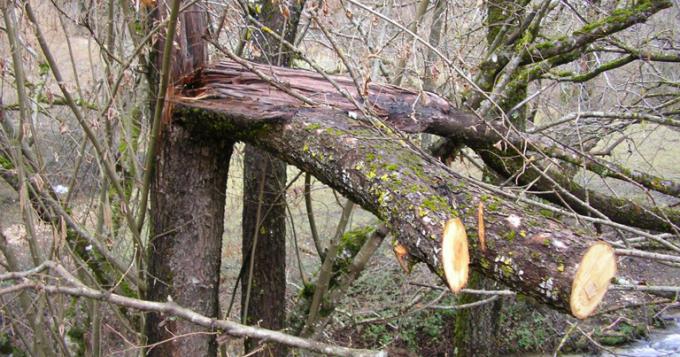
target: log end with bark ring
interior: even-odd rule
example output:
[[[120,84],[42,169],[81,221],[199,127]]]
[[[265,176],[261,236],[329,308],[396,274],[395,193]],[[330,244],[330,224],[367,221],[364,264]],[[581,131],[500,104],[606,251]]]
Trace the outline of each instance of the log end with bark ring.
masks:
[[[570,306],[572,314],[579,319],[584,319],[590,316],[594,311],[603,298],[609,287],[611,280],[616,273],[617,269],[616,259],[613,248],[608,244],[603,242],[597,242],[587,249],[579,265],[573,281],[570,297]]]
[[[442,263],[446,279],[450,289],[455,293],[459,292],[465,286],[467,282],[469,270],[469,256],[467,236],[464,225],[458,216],[447,221],[444,230],[442,241]]]

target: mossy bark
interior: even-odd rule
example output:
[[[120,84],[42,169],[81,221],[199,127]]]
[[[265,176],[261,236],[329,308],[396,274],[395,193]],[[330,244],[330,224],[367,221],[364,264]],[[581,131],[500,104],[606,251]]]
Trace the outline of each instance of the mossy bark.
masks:
[[[287,180],[286,163],[276,158],[254,146],[248,144],[245,149],[244,162],[244,183],[242,233],[242,255],[245,268],[241,283],[242,287],[241,293],[242,319],[243,323],[275,330],[284,329],[286,318],[286,226],[285,222],[286,212],[285,184]],[[305,1],[282,4],[269,0],[263,0],[255,3],[249,10],[252,16],[258,18],[271,31],[280,35],[290,43],[294,42],[300,15]],[[286,66],[290,64],[293,55],[272,36],[265,31],[256,31],[254,43],[261,47],[261,56],[255,60],[261,63],[273,63]],[[280,344],[267,344],[256,356],[283,356],[287,354],[287,346]],[[260,341],[253,339],[245,339],[245,349],[247,353],[258,348]]]
[[[454,339],[455,351],[454,355],[462,357],[469,356],[497,356],[500,348],[498,336],[499,330],[499,321],[502,310],[502,300],[498,299],[487,304],[467,309],[457,310],[455,318],[455,335]],[[487,289],[492,290],[497,289],[497,285],[490,279],[477,272],[473,271],[470,275],[469,285],[473,288],[478,289]],[[462,296],[458,301],[459,304],[464,304],[473,303],[479,299],[475,295],[468,294]]]
[[[155,153],[155,165],[151,165],[151,226],[147,254],[147,299],[155,301],[173,301],[184,307],[209,317],[217,317],[221,248],[225,210],[225,194],[229,160],[233,148],[231,140],[194,137],[185,129],[163,119]],[[177,319],[157,313],[148,313],[145,329],[150,346],[147,356],[215,356],[218,350],[214,332],[187,321]],[[197,2],[179,14],[177,32],[173,40],[169,78],[172,82],[202,66],[207,60],[207,47],[203,38],[207,30],[207,9]],[[159,36],[154,44],[149,71],[150,85],[153,95],[157,95],[159,74],[164,36]],[[159,2],[150,15],[151,22],[168,18],[167,12],[171,7],[168,0]],[[164,111],[169,114],[171,98],[166,98]],[[171,97],[172,90],[164,94]]]
[[[244,161],[244,182],[242,228],[242,252],[244,272],[241,284],[242,323],[277,330],[285,327],[286,256],[285,238],[286,240],[285,207],[286,163],[251,145],[246,145]],[[268,345],[256,356],[286,355],[285,345]],[[251,351],[258,348],[259,341],[254,339],[245,339],[245,351]],[[252,275],[250,269],[252,263]]]
[[[183,127],[169,125],[163,133],[164,142],[158,155],[151,196],[153,226],[148,249],[149,258],[147,299],[154,301],[173,301],[184,307],[206,316],[218,316],[218,296],[219,274],[225,205],[226,182],[232,143],[224,140],[194,139]],[[217,351],[216,337],[203,327],[156,313],[148,313],[146,324],[146,332],[150,343],[168,341],[149,349],[148,356],[214,356]]]
[[[244,80],[243,72],[229,70],[223,63],[195,77],[175,106],[175,123],[184,126],[194,134],[245,141],[265,150],[315,176],[385,221],[391,231],[407,249],[412,259],[426,263],[437,275],[442,276],[441,255],[441,239],[445,222],[458,215],[465,223],[470,241],[472,262],[483,274],[563,311],[570,311],[569,300],[572,278],[581,255],[595,239],[577,233],[559,222],[554,222],[527,208],[505,200],[494,193],[465,181],[457,174],[421,151],[384,124],[341,109],[305,107],[269,86],[254,81],[240,86],[232,80],[232,74],[240,82]],[[392,122],[413,121],[410,111],[399,111],[412,104],[398,99],[403,90],[387,87],[373,88],[388,97],[394,95],[396,99],[378,107]],[[478,247],[476,231],[478,206],[481,200],[485,208],[487,250],[483,252]],[[211,93],[210,98],[192,99],[193,93]],[[313,87],[314,93],[332,98],[332,93],[324,93],[322,88]],[[249,92],[260,94],[250,100],[241,95]],[[455,109],[449,107],[446,115],[456,116]],[[439,105],[435,98],[429,98],[431,105]],[[303,82],[305,74],[298,71],[298,78]],[[375,99],[373,91],[368,96]],[[400,98],[410,98],[408,93]]]

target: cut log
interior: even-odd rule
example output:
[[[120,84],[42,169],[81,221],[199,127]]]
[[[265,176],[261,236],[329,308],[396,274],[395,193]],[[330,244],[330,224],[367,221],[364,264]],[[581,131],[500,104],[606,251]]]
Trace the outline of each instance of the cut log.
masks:
[[[467,229],[471,265],[486,275],[520,292],[562,311],[571,312],[570,300],[574,278],[583,254],[597,240],[577,233],[560,222],[552,220],[514,202],[507,202],[495,194],[467,180],[409,142],[404,136],[387,126],[340,105],[340,109],[305,105],[258,78],[243,72],[237,65],[227,62],[207,68],[184,81],[184,87],[174,91],[182,95],[174,98],[174,123],[185,127],[195,135],[240,140],[253,144],[313,175],[385,221],[392,233],[407,250],[412,260],[423,262],[445,282],[442,246],[446,222],[458,217]],[[410,104],[404,106],[401,96],[412,95],[395,87],[370,85],[368,97],[382,99],[382,105],[373,105],[386,116],[397,121],[409,120],[418,126],[418,119],[412,116]],[[337,90],[313,81],[303,94],[315,98],[338,98]],[[484,205],[486,251],[480,249],[478,241],[478,207],[481,201]],[[296,85],[305,84],[311,73],[296,71]],[[431,105],[437,105],[437,98],[428,98]],[[593,274],[602,274],[599,267],[593,267]],[[260,71],[272,71],[261,65]]]
[[[469,263],[468,240],[464,225],[459,217],[454,217],[447,222],[444,229],[444,233],[442,239],[442,264],[444,269],[445,277],[449,287],[454,293],[458,293],[467,283],[469,271]]]
[[[580,263],[573,282],[571,297],[570,302],[572,314],[578,318],[583,319],[591,315],[601,300],[608,289],[609,285],[617,270],[616,259],[613,248],[608,244],[603,242],[597,242],[587,250]]]

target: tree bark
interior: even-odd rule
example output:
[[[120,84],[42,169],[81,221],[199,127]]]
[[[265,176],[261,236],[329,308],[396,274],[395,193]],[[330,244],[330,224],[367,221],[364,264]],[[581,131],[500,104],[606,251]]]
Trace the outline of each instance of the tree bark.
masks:
[[[229,160],[232,150],[232,141],[193,136],[183,128],[164,119],[161,126],[155,165],[152,176],[150,196],[152,212],[151,233],[148,245],[147,299],[155,301],[172,301],[208,317],[218,317],[219,272],[221,260],[221,247],[225,209],[225,194]],[[149,356],[215,356],[217,351],[215,333],[188,321],[174,319],[159,313],[148,313],[145,329],[150,347]],[[177,32],[173,41],[169,77],[171,81],[193,71],[207,61],[207,46],[202,39],[207,28],[207,12],[201,4],[193,4],[183,13],[179,14]],[[152,93],[158,93],[157,84],[161,60],[158,50],[166,39],[162,37],[154,45],[154,59],[150,73]],[[162,0],[151,15],[157,21],[167,17],[168,2]],[[167,97],[171,93],[166,93],[164,113],[169,114],[172,110]]]
[[[286,163],[251,145],[246,145],[244,160],[244,183],[242,233],[242,255],[245,268],[242,280],[241,301],[243,323],[277,330],[285,328],[286,312],[286,226],[285,222],[286,210],[285,184],[287,180]],[[264,0],[260,11],[262,23],[289,42],[294,42],[299,19],[304,2],[292,2],[288,4],[279,4],[275,1]],[[256,60],[261,63],[274,63],[285,66],[289,65],[292,54],[274,38],[264,32],[256,31],[255,42],[261,46],[262,56]],[[263,350],[254,356],[287,356],[287,346],[280,344],[267,344]],[[260,341],[252,339],[245,339],[245,352],[255,351]],[[282,8],[288,11],[287,17],[281,13]]]
[[[393,86],[370,84],[368,88],[368,97],[373,113],[401,130],[410,133],[428,133],[446,137],[446,144],[435,150],[435,155],[444,157],[448,156],[450,150],[447,145],[456,146],[462,142],[479,152],[489,166],[509,175],[526,166],[522,160],[517,158],[517,150],[532,149],[525,154],[531,159],[544,155],[579,165],[581,161],[568,147],[539,135],[513,132],[500,121],[484,121],[473,113],[458,110],[441,98],[431,93],[418,93]],[[671,231],[680,225],[680,210],[668,207],[649,207],[629,199],[613,197],[584,188],[554,170],[549,175],[575,197],[585,201],[615,222],[645,229],[660,231]],[[215,84],[214,88],[197,89],[194,93],[217,96],[221,95],[244,99],[257,98],[257,105],[271,108],[262,111],[262,115],[276,116],[285,107],[295,108],[302,103],[281,90],[276,89],[253,73],[233,62],[227,61],[205,70],[203,80],[220,82],[224,71],[233,72],[230,76],[239,76],[238,80]],[[358,112],[354,105],[337,91],[332,84],[319,75],[312,72],[256,65],[252,64],[253,68],[277,78],[277,86],[303,94],[309,99],[349,112]],[[631,179],[647,188],[677,196],[677,190],[672,182],[647,174],[618,168],[600,160],[582,159],[589,170],[598,173],[605,173],[611,177]],[[534,183],[538,191],[550,191],[555,189],[555,184],[544,178],[536,179],[540,172],[529,167],[518,177],[521,183]],[[588,213],[586,206],[558,193],[544,193],[543,198],[581,213]],[[356,89],[347,77],[331,76],[339,88],[358,98]],[[512,144],[503,146],[503,151],[498,148],[500,141]],[[629,175],[612,174],[622,170]]]
[[[277,330],[284,328],[286,303],[285,294],[286,285],[285,204],[286,163],[251,145],[246,145],[244,158],[243,227],[242,252],[244,271],[242,282],[242,323]],[[278,344],[274,346],[269,345],[256,356],[286,355],[286,347]],[[245,339],[245,351],[252,351],[258,347],[258,340]]]
[[[495,356],[499,348],[498,343],[499,325],[503,302],[502,298],[473,308],[463,310],[456,314],[455,345],[455,356],[469,356],[488,357]],[[496,45],[505,42],[510,28],[521,28],[521,14],[526,3],[506,0],[490,0],[486,2],[487,18],[487,53],[493,53]],[[497,283],[476,271],[470,273],[470,287],[474,289],[486,289],[491,290],[498,289]],[[501,98],[498,102],[499,110],[508,113],[512,107],[526,98],[526,85],[507,98]],[[523,106],[518,115],[511,115],[508,120],[519,130],[523,131],[526,126],[526,111]],[[495,177],[486,167],[482,178],[487,182],[494,182]],[[460,303],[465,304],[474,302],[476,298],[470,295],[461,296]],[[494,73],[497,77],[492,81],[497,84],[500,80],[498,73]]]
[[[250,77],[232,62],[222,62],[185,81],[183,94],[175,98],[175,122],[184,126],[194,134],[245,141],[261,148],[315,176],[385,221],[392,232],[407,249],[412,259],[426,263],[437,275],[442,276],[441,255],[441,239],[445,222],[457,216],[464,221],[470,240],[472,264],[486,275],[562,311],[570,311],[571,284],[583,253],[595,242],[594,238],[580,235],[562,224],[548,219],[516,204],[509,203],[494,193],[465,180],[442,164],[413,146],[399,134],[383,124],[347,110],[347,101],[334,101],[335,90],[324,91],[324,82],[311,81],[312,73],[294,70],[296,90],[312,85],[302,93],[306,96],[323,98],[341,108],[306,107],[285,93],[258,79]],[[411,109],[417,107],[405,100],[417,94],[394,87],[371,85],[368,97],[372,106],[391,122],[417,124],[421,114],[444,115],[451,120],[462,114],[434,95],[425,94],[428,106],[421,106],[416,118]],[[485,206],[486,250],[478,249],[476,229],[478,222],[477,208],[480,202]],[[438,111],[438,106],[445,106],[447,111]]]
[[[501,346],[498,341],[499,322],[502,311],[502,299],[498,299],[483,305],[457,311],[455,317],[454,343],[456,348],[454,356],[497,356]],[[472,272],[470,278],[470,286],[476,289],[498,290],[494,281],[476,272]],[[477,301],[479,297],[468,294],[462,296],[457,303],[462,304],[468,304]]]
[[[229,159],[232,151],[232,142],[202,138],[194,138],[182,127],[171,125],[162,133],[164,142],[158,155],[152,190],[152,203],[153,220],[152,233],[149,245],[149,258],[148,299],[154,301],[173,301],[202,315],[214,317],[218,316],[218,294],[226,183]],[[168,341],[152,348],[147,353],[151,356],[212,356],[217,354],[215,336],[211,331],[183,320],[176,320],[157,313],[151,313],[147,316],[146,329],[149,343]]]

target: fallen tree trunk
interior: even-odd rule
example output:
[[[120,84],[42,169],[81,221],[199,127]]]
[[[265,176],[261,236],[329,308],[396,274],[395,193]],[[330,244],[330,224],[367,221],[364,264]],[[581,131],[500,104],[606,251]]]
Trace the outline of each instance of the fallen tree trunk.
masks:
[[[436,154],[443,157],[449,154],[450,147],[463,143],[478,152],[487,165],[507,177],[517,174],[517,181],[523,185],[532,185],[542,198],[582,214],[591,212],[586,205],[591,206],[615,222],[645,229],[672,232],[680,225],[680,210],[668,207],[650,207],[626,198],[614,197],[587,189],[564,176],[558,168],[548,172],[552,180],[541,176],[544,171],[536,159],[547,157],[557,158],[567,164],[584,165],[591,171],[603,176],[635,182],[641,187],[677,197],[680,193],[680,186],[675,182],[648,174],[634,171],[594,158],[582,158],[567,147],[546,137],[512,131],[499,121],[484,121],[472,113],[458,110],[441,98],[429,92],[415,92],[389,85],[367,84],[357,91],[351,79],[339,76],[322,76],[313,72],[242,62],[225,61],[203,70],[202,77],[209,85],[189,91],[193,96],[240,99],[272,108],[262,111],[263,116],[277,115],[277,110],[296,108],[311,102],[347,111],[351,115],[365,111],[408,133],[428,133],[448,138],[447,145],[440,146]],[[519,153],[526,154],[529,160],[523,160]],[[509,145],[497,145],[503,141]],[[570,194],[559,193],[562,189]],[[540,166],[533,169],[532,163]],[[189,87],[196,85],[186,82]],[[270,81],[262,80],[262,75]]]
[[[184,126],[195,136],[245,141],[261,148],[313,175],[385,221],[394,235],[407,250],[411,260],[425,262],[434,273],[444,278],[441,247],[446,223],[460,217],[469,238],[471,263],[482,272],[508,286],[560,310],[582,317],[588,316],[602,298],[615,271],[614,256],[599,249],[589,255],[597,261],[607,261],[606,267],[581,261],[591,246],[602,247],[594,238],[580,235],[559,222],[548,219],[518,204],[506,202],[491,192],[467,182],[459,175],[410,143],[407,139],[385,125],[355,112],[337,92],[313,80],[305,97],[324,98],[327,104],[338,98],[336,108],[306,106],[283,91],[288,87],[279,83],[281,90],[258,78],[248,77],[231,61],[198,72],[177,89],[173,101],[175,123]],[[370,85],[367,104],[395,121],[418,121],[411,116],[412,106],[399,97],[413,94],[394,87]],[[439,98],[423,93],[429,105],[422,110],[448,104]],[[485,250],[480,249],[478,228],[480,217],[484,220]],[[305,83],[307,72],[298,72],[296,84]],[[440,108],[432,111],[432,115],[443,115]],[[485,209],[482,215],[477,214],[480,203]],[[577,273],[580,265],[588,270]],[[448,115],[456,115],[449,107]],[[584,276],[580,284],[577,276]]]

